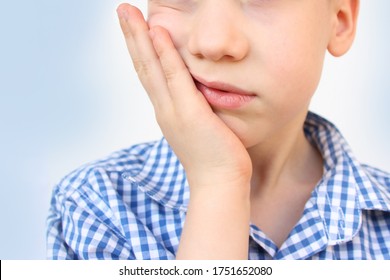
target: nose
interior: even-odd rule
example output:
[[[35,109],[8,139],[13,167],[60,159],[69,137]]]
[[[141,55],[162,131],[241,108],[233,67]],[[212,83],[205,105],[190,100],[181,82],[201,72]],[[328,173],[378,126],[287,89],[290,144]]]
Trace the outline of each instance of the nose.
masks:
[[[224,60],[235,61],[242,60],[248,54],[249,46],[248,37],[243,31],[244,19],[241,14],[239,8],[226,3],[229,1],[204,1],[209,4],[199,7],[190,30],[190,37],[188,41],[188,49],[191,54],[198,57],[214,61]]]

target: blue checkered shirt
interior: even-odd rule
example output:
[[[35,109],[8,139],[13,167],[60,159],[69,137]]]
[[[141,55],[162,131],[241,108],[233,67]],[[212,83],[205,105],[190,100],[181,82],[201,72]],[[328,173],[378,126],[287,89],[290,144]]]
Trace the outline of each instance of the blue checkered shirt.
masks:
[[[178,246],[185,218],[190,193],[184,169],[166,141],[166,139],[155,142],[136,145],[115,153],[104,159],[84,166],[64,178],[54,189],[48,220],[47,242],[48,250],[48,258],[57,259],[174,259]],[[324,164],[323,176],[307,202],[301,218],[280,248],[257,227],[252,224],[248,236],[249,248],[248,259],[390,259],[390,174],[359,163],[354,157],[349,147],[335,126],[313,113],[309,113],[304,126],[306,137],[316,146],[323,156]]]

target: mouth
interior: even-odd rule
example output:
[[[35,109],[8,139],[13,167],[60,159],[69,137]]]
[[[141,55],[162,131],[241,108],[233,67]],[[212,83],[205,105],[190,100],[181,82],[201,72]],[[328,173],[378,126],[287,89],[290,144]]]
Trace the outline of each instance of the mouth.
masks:
[[[239,109],[249,104],[256,98],[256,94],[238,88],[229,84],[220,82],[208,82],[198,77],[193,76],[193,79],[197,88],[203,95],[206,99],[209,104],[213,107],[224,109]]]

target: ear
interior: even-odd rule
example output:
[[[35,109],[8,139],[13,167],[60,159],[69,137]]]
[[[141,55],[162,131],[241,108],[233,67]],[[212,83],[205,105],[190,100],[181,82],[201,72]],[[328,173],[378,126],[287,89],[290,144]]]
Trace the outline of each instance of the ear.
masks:
[[[333,28],[330,40],[328,46],[328,51],[334,56],[341,56],[347,52],[350,48],[354,40],[356,32],[357,21],[359,10],[360,0],[336,0],[334,5],[335,19]]]

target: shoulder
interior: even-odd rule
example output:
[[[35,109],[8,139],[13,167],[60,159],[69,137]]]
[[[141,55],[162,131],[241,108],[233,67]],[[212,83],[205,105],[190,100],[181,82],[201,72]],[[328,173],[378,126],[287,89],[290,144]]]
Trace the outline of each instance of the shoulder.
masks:
[[[362,166],[371,177],[386,189],[389,194],[390,192],[390,173],[377,168],[372,166],[363,164]]]
[[[356,158],[351,148],[341,133],[333,123],[313,113],[309,112],[304,126],[305,132],[307,137],[320,152],[323,158],[324,167],[325,173],[323,178],[331,187],[336,186],[340,189],[337,191],[347,193],[356,189],[361,208],[367,210],[375,210],[390,211],[390,174],[377,168],[364,164]]]
[[[107,157],[84,165],[64,177],[54,189],[47,221],[47,241],[48,257],[58,259],[75,258],[92,259],[117,259],[151,258],[144,246],[139,245],[147,242],[149,246],[154,234],[150,232],[149,224],[151,217],[158,220],[165,215],[164,208],[170,215],[178,212],[169,208],[155,207],[157,199],[161,203],[165,202],[157,191],[152,189],[153,184],[151,183],[143,187],[141,183],[146,182],[146,178],[154,179],[160,175],[159,171],[167,164],[162,163],[158,166],[159,160],[166,162],[171,152],[165,141],[161,141],[139,144],[113,153]],[[166,256],[165,251],[159,249],[159,254]],[[160,188],[160,184],[156,184],[156,188]],[[161,227],[161,222],[156,224]]]
[[[389,173],[369,165],[361,164],[359,172],[355,172],[357,185],[359,186],[358,188],[361,208],[365,210],[379,210],[385,212],[386,216],[390,217],[390,175]]]
[[[110,185],[112,185],[114,181],[118,181],[119,178],[124,171],[137,173],[143,166],[156,142],[148,142],[134,145],[128,148],[117,151],[101,159],[83,165],[63,177],[54,189],[54,195],[66,197],[70,196],[75,192],[87,187],[100,192],[102,188],[106,188]]]
[[[133,258],[128,242],[129,238],[127,228],[122,225],[122,221],[131,218],[127,210],[130,200],[142,201],[146,200],[141,193],[132,194],[136,187],[122,178],[124,172],[137,172],[143,166],[156,142],[151,142],[132,146],[113,153],[105,158],[86,164],[75,170],[63,178],[55,187],[52,195],[47,223],[47,243],[48,257],[57,259],[96,258]]]
[[[372,166],[366,165],[362,165],[362,167],[367,175],[373,186],[379,195],[384,204],[388,205],[387,206],[388,211],[390,211],[390,173],[387,172]]]

